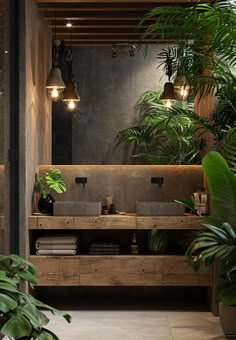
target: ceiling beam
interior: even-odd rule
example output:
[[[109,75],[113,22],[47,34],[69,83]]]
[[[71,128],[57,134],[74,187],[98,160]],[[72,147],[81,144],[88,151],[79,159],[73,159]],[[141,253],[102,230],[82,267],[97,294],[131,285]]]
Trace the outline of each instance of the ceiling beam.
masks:
[[[214,1],[210,0],[191,0],[193,1],[187,0],[166,0],[168,1],[162,0],[127,0],[103,0],[103,3],[107,4],[118,3],[144,3],[161,4],[184,4],[188,3],[192,4],[197,3],[210,3]],[[65,3],[101,3],[101,0],[33,0],[37,3],[46,3],[50,4]]]

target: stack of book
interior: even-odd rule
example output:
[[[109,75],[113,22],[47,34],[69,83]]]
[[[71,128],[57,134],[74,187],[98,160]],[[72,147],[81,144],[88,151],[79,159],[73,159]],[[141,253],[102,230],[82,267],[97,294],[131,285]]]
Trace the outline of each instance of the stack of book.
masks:
[[[76,236],[65,236],[61,235],[63,236],[55,236],[41,237],[37,239],[35,243],[36,251],[36,255],[76,255],[78,251],[78,237]]]
[[[119,255],[120,253],[120,245],[115,243],[103,243],[97,242],[99,243],[91,243],[89,249],[89,255]]]

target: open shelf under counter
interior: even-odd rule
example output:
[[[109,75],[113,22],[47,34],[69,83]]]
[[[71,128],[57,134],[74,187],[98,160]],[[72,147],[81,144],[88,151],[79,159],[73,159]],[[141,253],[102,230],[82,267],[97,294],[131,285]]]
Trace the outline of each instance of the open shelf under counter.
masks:
[[[188,265],[186,257],[178,255],[136,255],[118,255],[114,256],[106,255],[95,256],[83,255],[77,255],[73,256],[30,256],[29,261],[33,263],[37,269],[37,276],[40,286],[211,286],[212,280],[212,271],[206,272],[201,270],[197,273],[193,271],[192,267]]]
[[[199,216],[136,216],[136,214],[128,214],[124,215],[111,215],[89,216],[55,216],[33,215],[28,218],[28,229],[48,229],[52,230],[57,229],[187,229],[201,229],[205,228],[201,225]]]

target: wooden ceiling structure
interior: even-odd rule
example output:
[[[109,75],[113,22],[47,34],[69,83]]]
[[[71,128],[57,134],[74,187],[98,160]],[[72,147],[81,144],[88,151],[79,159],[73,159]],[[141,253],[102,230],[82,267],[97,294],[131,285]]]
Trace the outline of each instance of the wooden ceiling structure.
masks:
[[[56,38],[60,40],[64,40],[66,44],[74,46],[99,46],[119,44],[136,44],[140,42],[140,31],[137,33],[137,25],[144,16],[150,9],[161,6],[191,6],[196,3],[205,3],[212,2],[212,0],[105,0],[101,1],[97,0],[34,0],[48,25],[54,35],[56,30]],[[161,42],[160,38],[159,40],[148,40],[148,44]],[[69,28],[65,24],[71,23],[73,27]],[[148,26],[146,22],[141,28],[144,29]]]

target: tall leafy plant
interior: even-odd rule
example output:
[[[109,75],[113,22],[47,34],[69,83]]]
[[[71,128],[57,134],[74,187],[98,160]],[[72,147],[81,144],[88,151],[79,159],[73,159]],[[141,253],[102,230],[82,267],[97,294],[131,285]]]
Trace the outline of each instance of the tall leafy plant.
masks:
[[[208,218],[208,223],[204,224],[207,229],[202,231],[198,232],[197,236],[190,245],[187,251],[187,255],[195,270],[199,269],[203,262],[208,269],[216,260],[219,264],[219,276],[223,279],[223,283],[220,288],[220,298],[223,303],[230,305],[236,304],[236,178],[228,166],[226,161],[218,152],[212,151],[205,156],[202,163],[204,172],[206,176],[211,197],[211,203],[215,214],[214,218]]]
[[[200,93],[202,96],[215,90],[218,92],[225,88],[232,88],[235,83],[235,76],[234,69],[236,65],[236,9],[233,3],[229,1],[217,1],[213,4],[199,4],[188,8],[176,7],[158,7],[151,10],[143,19],[140,24],[148,25],[143,34],[143,39],[165,39],[168,41],[176,41],[172,49],[173,60],[172,65],[174,70],[187,78],[194,89],[195,93]],[[155,19],[155,21],[149,21],[150,18]]]

